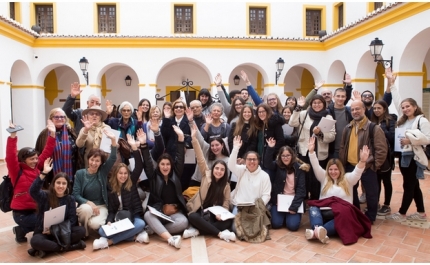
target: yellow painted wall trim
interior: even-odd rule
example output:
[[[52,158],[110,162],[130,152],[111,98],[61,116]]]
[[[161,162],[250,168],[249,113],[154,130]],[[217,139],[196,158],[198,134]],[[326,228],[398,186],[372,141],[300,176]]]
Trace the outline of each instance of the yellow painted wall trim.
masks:
[[[319,38],[319,36],[307,36],[306,33],[306,10],[320,10],[321,12],[321,30],[327,30],[326,25],[326,6],[320,5],[303,5],[303,15],[302,19],[303,23],[303,37],[315,38]]]
[[[397,72],[397,76],[424,76],[424,72]]]
[[[284,87],[286,85],[283,83],[278,83],[278,87]]]
[[[157,92],[161,92],[161,89],[156,89]]]
[[[342,87],[345,85],[343,84],[325,84],[321,87]]]
[[[95,84],[90,84],[89,87],[94,88],[100,88],[101,90],[102,86],[101,85]]]
[[[246,11],[245,9],[246,15],[246,35],[249,36],[271,36],[271,7],[270,3],[246,3]],[[250,8],[266,8],[266,34],[250,34],[249,20]]]
[[[273,87],[276,85],[273,83],[266,83],[268,84],[264,84],[263,87]]]
[[[342,5],[343,15],[343,22],[345,26],[345,20],[346,22],[345,15],[345,2],[335,2],[333,5],[333,13],[332,30],[334,31],[340,28],[339,25],[338,21],[339,17],[339,13],[338,9],[340,5]]]
[[[18,23],[22,23],[22,18],[21,3],[19,2],[15,2],[15,21],[20,22]]]
[[[40,89],[44,90],[45,88],[44,86],[32,85],[12,85],[11,88],[14,89]]]
[[[356,78],[358,79],[352,79],[351,82],[361,83],[365,83],[369,82],[373,83],[376,82],[376,79],[362,79]]]
[[[8,38],[16,41],[29,46],[33,46],[35,38],[30,34],[19,29],[5,22],[0,20],[0,35],[2,35]]]
[[[5,83],[5,81],[1,81],[0,79],[0,85],[6,84]]]
[[[83,88],[87,87],[87,84],[85,82],[84,84],[80,84],[80,87]]]
[[[12,85],[12,82],[6,82],[6,85]]]
[[[150,87],[157,87],[157,84],[149,84]]]
[[[176,35],[195,35],[197,32],[197,17],[196,12],[197,14],[196,3],[194,2],[172,2],[171,5],[171,34]],[[191,33],[175,33],[175,6],[192,6],[193,12],[192,17],[193,15],[193,32]]]
[[[138,87],[145,87],[147,85],[145,84],[138,84]]]

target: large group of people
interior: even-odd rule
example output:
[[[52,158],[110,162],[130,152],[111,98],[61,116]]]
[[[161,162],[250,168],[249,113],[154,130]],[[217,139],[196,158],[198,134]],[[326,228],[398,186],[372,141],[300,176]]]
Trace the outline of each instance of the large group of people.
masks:
[[[306,240],[315,238],[326,244],[331,236],[339,236],[344,244],[354,244],[360,236],[371,238],[371,226],[378,215],[394,221],[426,220],[423,198],[419,180],[423,178],[428,161],[423,148],[430,143],[430,124],[413,98],[401,99],[395,85],[396,76],[388,67],[386,71],[387,87],[383,100],[374,101],[373,93],[353,91],[350,76],[346,73],[343,80],[344,87],[332,91],[323,87],[324,81],[318,82],[307,97],[289,97],[283,105],[277,94],[271,93],[261,99],[251,84],[246,73],[242,70],[241,75],[247,87],[241,90],[225,91],[220,73],[214,79],[220,102],[215,102],[207,89],[202,89],[195,101],[187,102],[182,98],[153,107],[148,99],[142,99],[136,108],[128,101],[121,102],[117,107],[110,101],[106,101],[106,110],[102,110],[100,97],[93,95],[89,96],[86,109],[72,109],[76,98],[82,91],[77,83],[71,84],[71,92],[62,108],[55,108],[50,111],[46,128],[40,133],[34,148],[26,147],[17,151],[17,132],[12,132],[7,140],[6,163],[15,190],[11,205],[16,226],[12,229],[17,243],[27,242],[27,233],[34,232],[28,253],[33,256],[44,257],[47,253],[83,249],[91,233],[99,234],[92,244],[94,251],[126,240],[147,244],[154,233],[173,247],[180,248],[182,240],[200,235],[212,235],[226,241],[245,240],[258,243],[269,237],[269,229],[285,228],[296,232],[300,227],[303,214],[309,213],[310,226],[305,232]],[[400,170],[403,176],[403,196],[400,210],[392,214],[390,204],[393,193],[390,174],[394,168],[394,157],[398,157]],[[44,227],[45,212],[64,205],[66,228]],[[106,233],[105,228],[124,218],[129,218],[134,227],[115,234]],[[358,189],[360,181],[367,208],[361,211]],[[212,207],[232,214],[228,219],[207,209]],[[57,238],[62,229],[69,229],[66,244]],[[406,216],[411,201],[416,202],[417,212]],[[391,100],[395,105],[400,116],[388,113]],[[394,138],[396,128],[404,131],[400,138]],[[383,187],[384,201],[379,199]],[[401,150],[394,149],[398,140]],[[101,145],[110,142],[110,149]]]

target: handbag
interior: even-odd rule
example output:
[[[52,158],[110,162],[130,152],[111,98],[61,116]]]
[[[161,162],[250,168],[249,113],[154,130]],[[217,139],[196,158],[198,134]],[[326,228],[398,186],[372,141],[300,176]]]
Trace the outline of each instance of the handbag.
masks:
[[[130,211],[126,210],[120,210],[116,213],[115,218],[115,222],[128,218],[133,224],[133,217]]]
[[[209,222],[210,218],[210,214],[212,214],[207,209],[206,213],[203,208],[203,202],[200,191],[199,189],[199,193],[198,191],[200,197],[201,203],[200,209],[201,207],[200,215],[201,213],[201,218],[208,222]]]
[[[174,214],[178,212],[178,208],[176,204],[164,204],[163,207],[163,213],[169,216]]]
[[[299,153],[299,147],[298,142],[300,138],[301,133],[303,128],[304,123],[308,115],[308,111],[307,111],[304,119],[302,123],[301,122],[301,127],[299,132],[298,135],[297,140],[295,144],[294,150],[297,156]],[[299,117],[300,119],[300,114]]]
[[[132,153],[132,149],[131,147],[125,139],[121,138],[119,138],[118,141],[118,148],[119,152],[123,158],[128,159],[130,158]]]
[[[71,242],[71,225],[69,219],[68,219],[58,224],[50,226],[50,233],[55,239],[58,245],[60,245],[64,250],[68,250],[70,248]]]

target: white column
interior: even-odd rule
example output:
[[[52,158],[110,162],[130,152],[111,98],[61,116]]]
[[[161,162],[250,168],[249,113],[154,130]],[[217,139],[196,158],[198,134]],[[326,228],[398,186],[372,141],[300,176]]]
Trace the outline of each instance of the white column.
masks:
[[[156,84],[139,84],[139,100],[143,98],[145,98],[149,100],[151,104],[151,106],[155,106],[156,105],[156,101],[155,96],[157,92],[156,91]]]
[[[277,94],[280,99],[281,104],[284,106],[286,101],[287,97],[284,92],[284,84],[279,84],[277,85],[271,84],[267,85],[265,85],[263,95],[266,95],[270,93],[274,93]]]
[[[11,102],[10,83],[6,82],[1,82],[0,80],[0,95],[1,93],[0,102],[1,109],[0,116],[0,159],[5,159],[6,151],[6,144],[7,138],[9,134],[6,130],[9,124],[9,120],[11,119]]]

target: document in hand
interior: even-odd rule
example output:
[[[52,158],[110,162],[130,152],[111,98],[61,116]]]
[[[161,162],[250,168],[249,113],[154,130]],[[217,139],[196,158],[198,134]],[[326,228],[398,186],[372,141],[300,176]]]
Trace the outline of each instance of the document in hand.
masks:
[[[187,149],[185,155],[184,165],[185,164],[196,164],[196,155],[194,149]]]
[[[60,206],[51,210],[47,211],[44,212],[44,230],[48,229],[53,225],[59,224],[60,223],[64,221],[66,206],[67,205],[63,205],[61,206]]]
[[[107,153],[110,153],[111,151],[111,141],[104,133],[102,135],[102,139],[100,145],[100,149]],[[106,129],[108,130],[114,134],[116,138],[117,141],[117,143],[120,135],[120,131],[111,129]]]
[[[147,208],[149,209],[150,213],[151,213],[157,216],[169,221],[173,223],[175,223],[175,222],[171,217],[164,214],[160,212],[154,208],[148,205]]]
[[[221,216],[221,220],[226,221],[224,220],[231,219],[232,219],[236,216],[229,211],[224,208],[225,207],[219,206],[214,206],[206,208],[215,215],[219,215]]]
[[[253,202],[240,202],[239,204],[238,202],[236,206],[253,206],[256,204]]]
[[[332,129],[336,122],[336,120],[328,119],[326,117],[322,117],[318,125],[318,126],[323,133],[331,132],[329,131]]]
[[[294,195],[278,194],[277,198],[278,200],[277,210],[280,212],[289,212],[289,208],[294,198]],[[304,213],[303,204],[303,202],[302,202],[298,209],[297,213]]]
[[[109,236],[115,234],[134,228],[134,224],[127,218],[121,220],[110,224],[111,225],[103,225],[102,227],[106,235]]]

